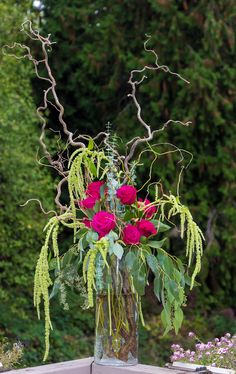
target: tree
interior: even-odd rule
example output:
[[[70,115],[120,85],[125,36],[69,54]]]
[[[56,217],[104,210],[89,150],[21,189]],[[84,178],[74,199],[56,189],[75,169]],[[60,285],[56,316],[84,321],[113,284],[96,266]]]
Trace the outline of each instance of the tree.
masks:
[[[1,53],[0,58],[1,65],[0,74],[0,143],[1,153],[0,176],[1,183],[0,188],[0,204],[1,208],[0,221],[0,282],[1,286],[0,293],[1,334],[14,338],[18,338],[24,342],[28,339],[32,339],[29,334],[33,324],[36,320],[32,314],[33,304],[32,299],[33,277],[37,254],[40,249],[42,240],[42,230],[45,223],[45,217],[35,202],[24,207],[20,207],[29,199],[35,197],[40,198],[46,209],[53,204],[53,196],[52,192],[53,184],[49,171],[36,162],[37,157],[38,139],[39,134],[31,85],[32,70],[30,66],[21,61],[16,60]],[[1,33],[0,42],[1,46],[23,38],[19,34],[20,25],[24,20],[30,5],[29,1],[3,0],[0,5],[1,21]],[[26,325],[29,330],[27,335]]]

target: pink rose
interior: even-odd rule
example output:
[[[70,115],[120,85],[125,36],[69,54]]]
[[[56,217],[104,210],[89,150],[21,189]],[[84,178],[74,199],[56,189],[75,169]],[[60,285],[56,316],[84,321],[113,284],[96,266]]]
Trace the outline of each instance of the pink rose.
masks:
[[[104,184],[104,181],[96,181],[89,184],[86,191],[86,195],[93,198],[100,199],[101,195],[100,194],[100,189],[103,184]]]
[[[142,236],[149,237],[149,236],[157,234],[157,231],[153,223],[147,220],[144,220],[144,219],[137,222],[136,226],[141,235]]]
[[[101,196],[100,195],[100,190],[101,186],[105,183],[102,181],[97,181],[89,184],[86,191],[85,192],[88,197],[80,201],[79,203],[81,207],[81,208],[88,209],[93,209],[94,206],[97,200],[99,200]]]
[[[94,230],[99,234],[99,238],[100,238],[106,235],[112,230],[115,228],[116,224],[116,219],[115,215],[105,211],[101,211],[97,213],[93,216],[93,217],[91,225]]]
[[[155,206],[151,206],[149,207],[148,207],[144,209],[144,213],[146,218],[152,218],[152,216],[156,213],[156,209],[157,210]],[[147,205],[149,205],[151,202],[147,199],[146,198],[143,202],[143,199],[140,198],[138,199],[139,203],[138,202],[139,207],[140,207]]]
[[[119,198],[122,204],[126,205],[130,205],[134,203],[136,199],[137,193],[137,191],[135,187],[128,185],[124,185],[119,188],[116,193],[117,197],[118,198]]]
[[[91,228],[91,224],[92,222],[87,218],[83,218],[83,223],[86,227]]]
[[[128,224],[123,230],[123,240],[125,244],[138,244],[140,243],[140,239],[141,235],[138,229],[134,226],[130,224]]]
[[[88,209],[93,209],[93,208],[95,204],[97,199],[93,197],[88,197],[88,198],[81,200],[80,203],[81,208]]]

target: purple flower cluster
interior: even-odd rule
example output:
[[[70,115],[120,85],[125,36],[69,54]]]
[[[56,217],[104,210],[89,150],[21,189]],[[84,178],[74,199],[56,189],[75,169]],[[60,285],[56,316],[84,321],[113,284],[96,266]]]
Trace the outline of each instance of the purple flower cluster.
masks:
[[[235,368],[236,362],[236,336],[232,336],[228,333],[220,338],[216,338],[213,340],[206,343],[201,342],[198,338],[192,331],[188,333],[189,338],[194,338],[196,342],[194,351],[189,349],[184,350],[184,348],[178,344],[173,344],[171,347],[173,353],[170,358],[172,362],[178,361],[198,364],[212,366],[222,367],[226,368],[231,369]]]

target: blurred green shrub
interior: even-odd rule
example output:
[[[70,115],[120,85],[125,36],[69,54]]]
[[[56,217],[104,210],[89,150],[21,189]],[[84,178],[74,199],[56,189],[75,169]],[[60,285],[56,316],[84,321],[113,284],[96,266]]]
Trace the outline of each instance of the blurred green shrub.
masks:
[[[36,161],[39,134],[31,85],[32,70],[30,64],[3,55],[1,50],[0,57],[0,146],[1,152],[0,175],[0,298],[0,335],[7,336],[14,342],[17,337],[21,340],[25,339],[26,332],[30,333],[32,318],[32,289],[35,263],[41,244],[42,234],[45,218],[35,203],[29,204],[26,208],[19,207],[29,198],[37,197],[41,200],[46,209],[53,204],[53,183],[48,170],[38,165]],[[1,23],[0,28],[0,45],[9,44],[17,40],[23,41],[19,32],[20,26],[24,19],[31,3],[30,1],[22,1],[2,0],[0,4]]]

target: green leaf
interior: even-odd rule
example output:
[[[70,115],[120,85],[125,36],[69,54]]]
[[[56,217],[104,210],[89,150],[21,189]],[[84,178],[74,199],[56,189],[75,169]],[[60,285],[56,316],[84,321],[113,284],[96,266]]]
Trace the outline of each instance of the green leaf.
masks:
[[[89,150],[93,150],[94,146],[94,142],[92,138],[89,139],[88,148]]]
[[[93,210],[96,214],[100,209],[100,202],[101,201],[97,200],[93,208]]]
[[[163,325],[165,329],[164,334],[165,335],[170,331],[172,327],[171,320],[171,307],[166,303],[163,310],[162,310],[161,314],[161,318]]]
[[[156,220],[151,220],[151,221],[155,226],[157,229],[159,233],[167,231],[171,229],[171,226],[165,224],[160,221]]]
[[[86,239],[88,243],[93,243],[93,242],[98,240],[99,236],[98,233],[97,233],[93,231],[88,231],[88,233],[86,235]]]
[[[151,254],[146,256],[147,263],[151,269],[154,274],[156,274],[158,271],[158,261],[156,257],[153,255]]]
[[[160,275],[160,273],[156,273],[156,275],[154,279],[154,283],[153,287],[155,296],[156,296],[160,303],[161,299],[161,294],[163,283],[162,279]]]
[[[79,230],[76,234],[76,238],[78,239],[82,237],[88,230],[88,228],[83,228]]]
[[[129,211],[127,211],[124,216],[123,219],[123,220],[127,222],[128,221],[135,217],[136,216],[133,212]]]
[[[112,255],[113,253],[113,248],[115,244],[115,242],[118,238],[118,236],[114,231],[110,231],[108,235],[106,237],[108,238],[109,242],[109,255]]]
[[[145,256],[150,255],[148,254],[152,254],[152,250],[151,249],[146,243],[142,243],[142,249]]]
[[[171,229],[171,226],[165,224],[161,222],[159,222],[158,228],[158,232],[163,232],[167,231]]]
[[[124,251],[122,246],[118,243],[115,243],[112,247],[113,253],[116,255],[118,259],[121,259],[123,255]]]
[[[86,235],[81,238],[80,239],[78,243],[78,251],[83,251],[87,248],[89,244],[86,238]]]
[[[132,273],[133,279],[133,283],[136,290],[139,295],[142,296],[145,294],[146,278],[145,266],[142,264],[139,268],[139,269]]]
[[[147,244],[148,242],[148,241],[147,237],[143,236],[141,236],[140,240],[141,244]]]
[[[105,283],[106,285],[111,284],[112,284],[112,278],[111,274],[107,273],[105,276]]]
[[[169,317],[168,319],[168,314],[166,310],[166,309],[163,308],[162,312],[161,313],[161,320],[163,324],[164,327],[166,328],[168,324],[168,321]]]
[[[165,283],[165,287],[168,291],[169,292],[172,294],[173,298],[177,301],[179,301],[179,288],[177,283],[172,279],[170,279],[166,277]]]
[[[91,220],[92,219],[94,215],[94,211],[91,209],[87,209],[86,212],[87,217]]]
[[[90,172],[92,173],[95,178],[97,175],[97,170],[95,164],[91,161],[93,160],[89,160],[88,164]]]
[[[184,274],[185,282],[189,287],[191,284],[191,277],[187,274],[185,274],[185,276]],[[195,280],[194,282],[194,286],[200,286],[201,284]]]
[[[114,231],[110,231],[108,235],[106,236],[108,239],[109,240],[113,240],[113,242],[117,240],[118,240],[119,236]]]
[[[184,275],[175,268],[173,274],[174,279],[183,287],[185,282],[184,279]]]
[[[184,265],[183,265],[182,261],[178,258],[176,259],[178,267],[181,273],[184,273],[185,271]]]
[[[163,245],[166,240],[166,238],[160,241],[148,241],[147,245],[148,245],[153,248],[160,249],[158,248],[162,248]]]
[[[52,258],[49,263],[49,271],[57,269],[58,265],[57,264],[57,259],[56,258]]]
[[[78,243],[78,251],[84,251],[83,242],[83,238],[80,238],[79,242]]]
[[[134,252],[130,251],[131,252],[128,252],[125,258],[125,264],[128,269],[128,270],[132,270],[132,269],[134,266],[136,260],[136,256],[135,256]]]
[[[100,188],[100,194],[102,200],[105,196],[105,193],[106,187],[104,183]]]
[[[158,260],[160,265],[163,269],[164,272],[172,278],[173,272],[175,268],[174,264],[172,260],[167,253],[163,252],[164,251],[159,251],[157,255]]]
[[[181,308],[177,308],[175,311],[174,315],[173,324],[175,329],[175,333],[177,334],[182,324],[184,315],[183,316],[183,312]]]
[[[73,252],[72,250],[68,250],[64,255],[62,259],[62,266],[64,267],[70,264],[71,261],[73,256]]]
[[[60,289],[60,281],[57,279],[56,279],[53,286],[52,290],[50,294],[49,299],[51,299],[57,295]]]

